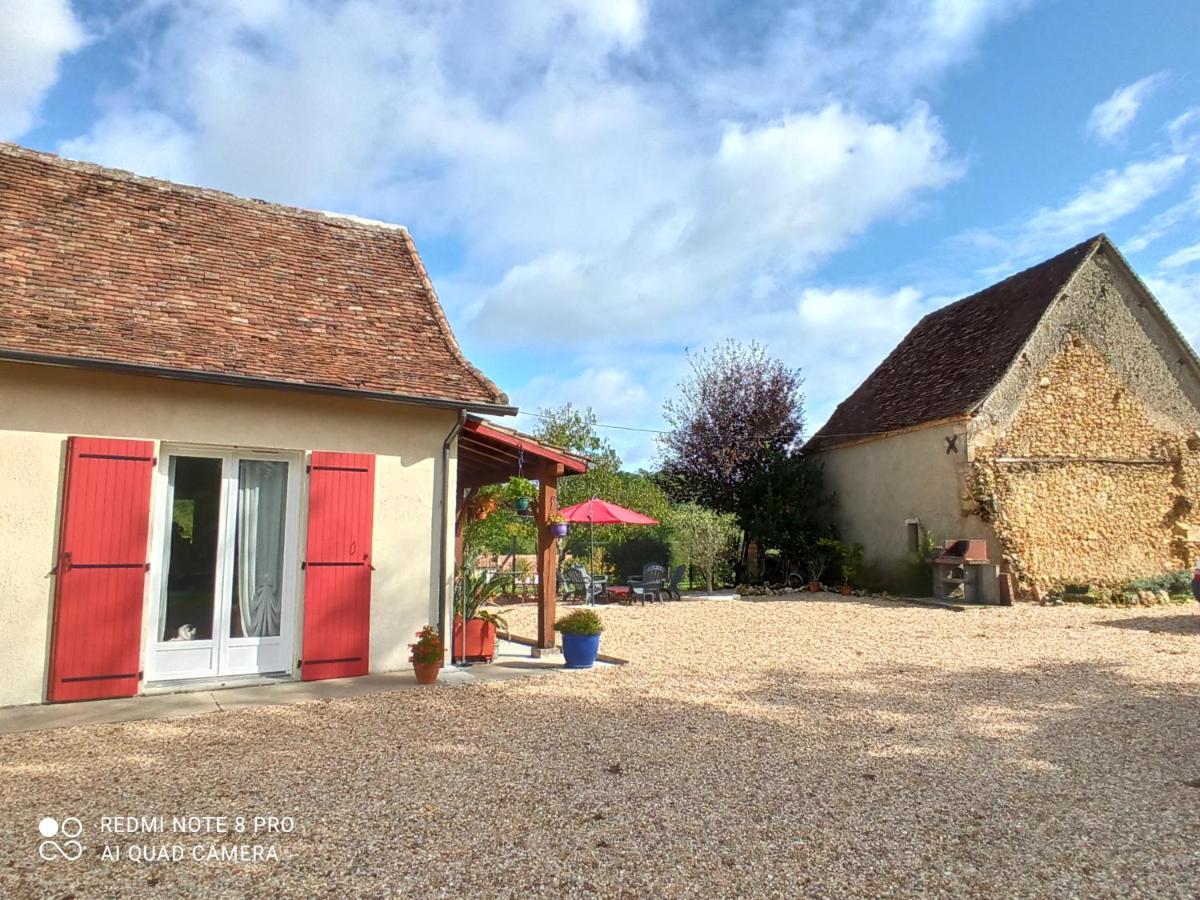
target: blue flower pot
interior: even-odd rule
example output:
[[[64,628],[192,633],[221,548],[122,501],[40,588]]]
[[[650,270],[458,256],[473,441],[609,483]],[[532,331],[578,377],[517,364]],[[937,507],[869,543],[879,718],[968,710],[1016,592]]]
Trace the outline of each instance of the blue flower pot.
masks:
[[[569,633],[563,632],[562,638],[565,667],[571,669],[583,669],[592,667],[597,657],[601,634],[590,635]]]

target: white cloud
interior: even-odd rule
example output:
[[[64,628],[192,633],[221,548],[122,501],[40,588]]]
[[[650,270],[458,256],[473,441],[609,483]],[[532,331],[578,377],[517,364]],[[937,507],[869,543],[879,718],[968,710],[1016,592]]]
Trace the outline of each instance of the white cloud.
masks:
[[[792,307],[770,314],[755,317],[744,323],[779,357],[806,374],[805,388],[808,416],[806,431],[809,435],[823,424],[835,407],[860,384],[923,315],[950,299],[928,296],[912,285],[888,291],[869,285],[811,287],[803,289]],[[726,327],[736,330],[740,324],[731,320]]]
[[[579,359],[583,366],[565,376],[539,375],[512,391],[511,397],[524,411],[535,412],[538,407],[552,408],[569,402],[580,408],[591,407],[602,425],[617,424],[628,427],[599,429],[602,436],[613,444],[627,469],[652,466],[655,447],[653,429],[662,428],[660,415],[661,405],[681,370],[655,365],[654,359],[641,359],[616,353],[606,360],[598,353]],[[523,430],[535,430],[538,420],[532,416],[520,416],[517,426]]]
[[[478,307],[470,327],[513,340],[537,337],[536,322],[599,338],[620,336],[630,344],[679,340],[661,323],[682,316],[701,314],[711,317],[730,307],[744,309],[749,298],[762,297],[765,286],[790,280],[840,248],[876,221],[906,213],[921,190],[942,186],[961,172],[950,158],[937,121],[921,106],[898,125],[874,122],[832,103],[821,110],[760,127],[728,126],[717,148],[704,158],[686,158],[682,168],[692,178],[658,186],[656,206],[610,246],[590,252],[557,250],[511,268]]]
[[[1138,231],[1134,238],[1125,243],[1124,249],[1128,252],[1133,253],[1142,251],[1151,243],[1167,235],[1182,222],[1200,217],[1200,181],[1193,186],[1189,196],[1156,215]]]
[[[596,31],[610,34],[623,45],[630,46],[637,44],[643,36],[647,10],[642,0],[565,0],[565,7],[587,20]]]
[[[1087,129],[1095,137],[1103,143],[1114,143],[1121,138],[1132,124],[1142,105],[1152,92],[1166,80],[1166,72],[1159,72],[1117,89],[1108,99],[1096,105],[1092,110],[1087,121]]]
[[[1166,127],[1167,134],[1173,151],[1177,153],[1184,153],[1194,157],[1200,156],[1200,107],[1194,107],[1173,119]]]
[[[809,287],[792,294],[787,304],[754,312],[733,310],[687,320],[686,339],[693,349],[718,343],[732,334],[764,343],[772,355],[801,370],[805,383],[806,434],[812,434],[895,346],[923,315],[955,298],[928,295],[912,285],[888,291],[871,285]],[[510,392],[514,402],[526,410],[569,402],[594,408],[600,423],[614,423],[646,429],[662,429],[661,406],[689,370],[683,354],[625,347],[619,340],[607,345],[569,355],[567,374],[540,374]],[[648,431],[602,429],[629,468],[654,466],[657,452],[654,435]],[[520,417],[517,426],[526,430],[536,427],[535,417]]]
[[[183,183],[193,183],[195,178],[192,162],[192,137],[175,122],[163,114],[147,110],[137,110],[104,119],[87,135],[60,143],[59,152],[67,157],[130,170],[142,174],[151,173],[160,177]]]
[[[0,0],[0,139],[12,139],[20,136],[33,126],[37,110],[47,92],[57,82],[59,65],[62,57],[80,48],[86,40],[84,29],[72,12],[66,0],[41,0],[35,4],[27,0]]]
[[[1144,279],[1148,288],[1161,303],[1172,320],[1194,347],[1200,346],[1200,273],[1188,273],[1173,277],[1156,276]]]
[[[835,374],[809,391],[826,406],[857,383],[871,363],[821,361],[815,348],[854,344],[867,357],[885,353],[926,303],[914,290],[804,289],[805,275],[881,221],[917,216],[928,197],[963,173],[937,118],[918,98],[951,67],[971,57],[989,30],[1028,6],[1030,0],[912,0],[762,4],[731,25],[728,3],[690,0],[681,6],[637,0],[562,0],[558,3],[370,0],[335,5],[315,0],[196,0],[172,5],[149,1],[121,27],[138,43],[138,76],[125,90],[106,92],[104,117],[60,149],[115,165],[281,201],[404,222],[424,247],[448,237],[462,260],[457,271],[438,277],[440,290],[467,344],[543,345],[548,335],[560,350],[526,386],[504,385],[526,407],[570,400],[592,404],[616,421],[653,427],[682,362],[683,343],[705,344],[722,332],[778,340],[777,349],[791,361]],[[650,439],[628,438],[628,453],[646,455]]]
[[[914,94],[942,77],[947,69],[972,57],[988,30],[1030,7],[1032,0],[861,0],[857,2],[817,2],[759,5],[746,13],[746,21],[763,20],[757,41],[744,27],[729,27],[728,6],[706,17],[688,7],[691,17],[708,26],[700,41],[705,51],[673,74],[678,80],[695,86],[696,96],[718,114],[743,113],[772,116],[798,96],[832,94],[861,106],[893,109],[908,106]],[[728,55],[717,63],[710,57],[725,48],[723,41],[730,45]],[[696,3],[704,11],[709,4]]]
[[[1110,170],[1096,177],[1061,207],[1040,209],[1027,224],[1033,234],[1053,239],[1068,239],[1096,231],[1134,211],[1149,199],[1163,192],[1181,175],[1188,161],[1188,156],[1177,154],[1142,162],[1131,163],[1121,170]]]
[[[1167,269],[1184,267],[1196,262],[1200,261],[1200,242],[1180,249],[1162,259],[1158,265],[1162,268]],[[1195,299],[1200,300],[1200,296]]]
[[[965,240],[976,248],[987,253],[992,263],[982,272],[991,277],[1010,273],[1023,264],[1057,253],[1086,238],[1105,230],[1172,186],[1185,171],[1190,158],[1183,154],[1171,154],[1109,170],[1094,177],[1061,205],[1041,208],[1024,220],[993,231],[977,231],[966,234]],[[1133,253],[1139,248],[1135,240],[1129,248]]]

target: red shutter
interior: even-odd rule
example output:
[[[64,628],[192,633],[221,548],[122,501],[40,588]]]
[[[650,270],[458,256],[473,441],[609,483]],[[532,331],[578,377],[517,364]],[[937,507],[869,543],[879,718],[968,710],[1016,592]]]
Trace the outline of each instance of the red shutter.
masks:
[[[374,459],[372,455],[314,452],[311,459],[305,576],[302,679],[306,681],[362,675],[368,673],[374,471]]]
[[[140,675],[141,626],[147,565],[151,478],[154,448],[151,442],[77,437],[68,438],[56,576],[54,616],[50,663],[49,700],[57,702],[133,696],[137,693]]]

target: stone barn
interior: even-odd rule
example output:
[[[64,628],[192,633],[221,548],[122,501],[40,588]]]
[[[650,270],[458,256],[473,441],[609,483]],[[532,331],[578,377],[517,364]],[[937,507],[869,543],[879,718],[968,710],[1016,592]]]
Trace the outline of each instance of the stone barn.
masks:
[[[1109,239],[1103,234],[924,317],[806,445],[823,461],[828,486],[837,492],[842,538],[863,544],[868,565],[884,577],[903,568],[931,539],[985,539],[990,559],[1011,575],[1019,594],[1077,584],[1105,587],[1191,566],[1200,536],[1200,363],[1194,351]]]

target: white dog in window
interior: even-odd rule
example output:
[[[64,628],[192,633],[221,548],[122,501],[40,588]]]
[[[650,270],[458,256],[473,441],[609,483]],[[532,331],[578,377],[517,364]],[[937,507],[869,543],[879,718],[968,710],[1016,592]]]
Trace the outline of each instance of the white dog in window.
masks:
[[[169,639],[168,642],[179,641],[190,641],[195,639],[197,630],[192,624],[184,624],[178,628],[177,635]]]

